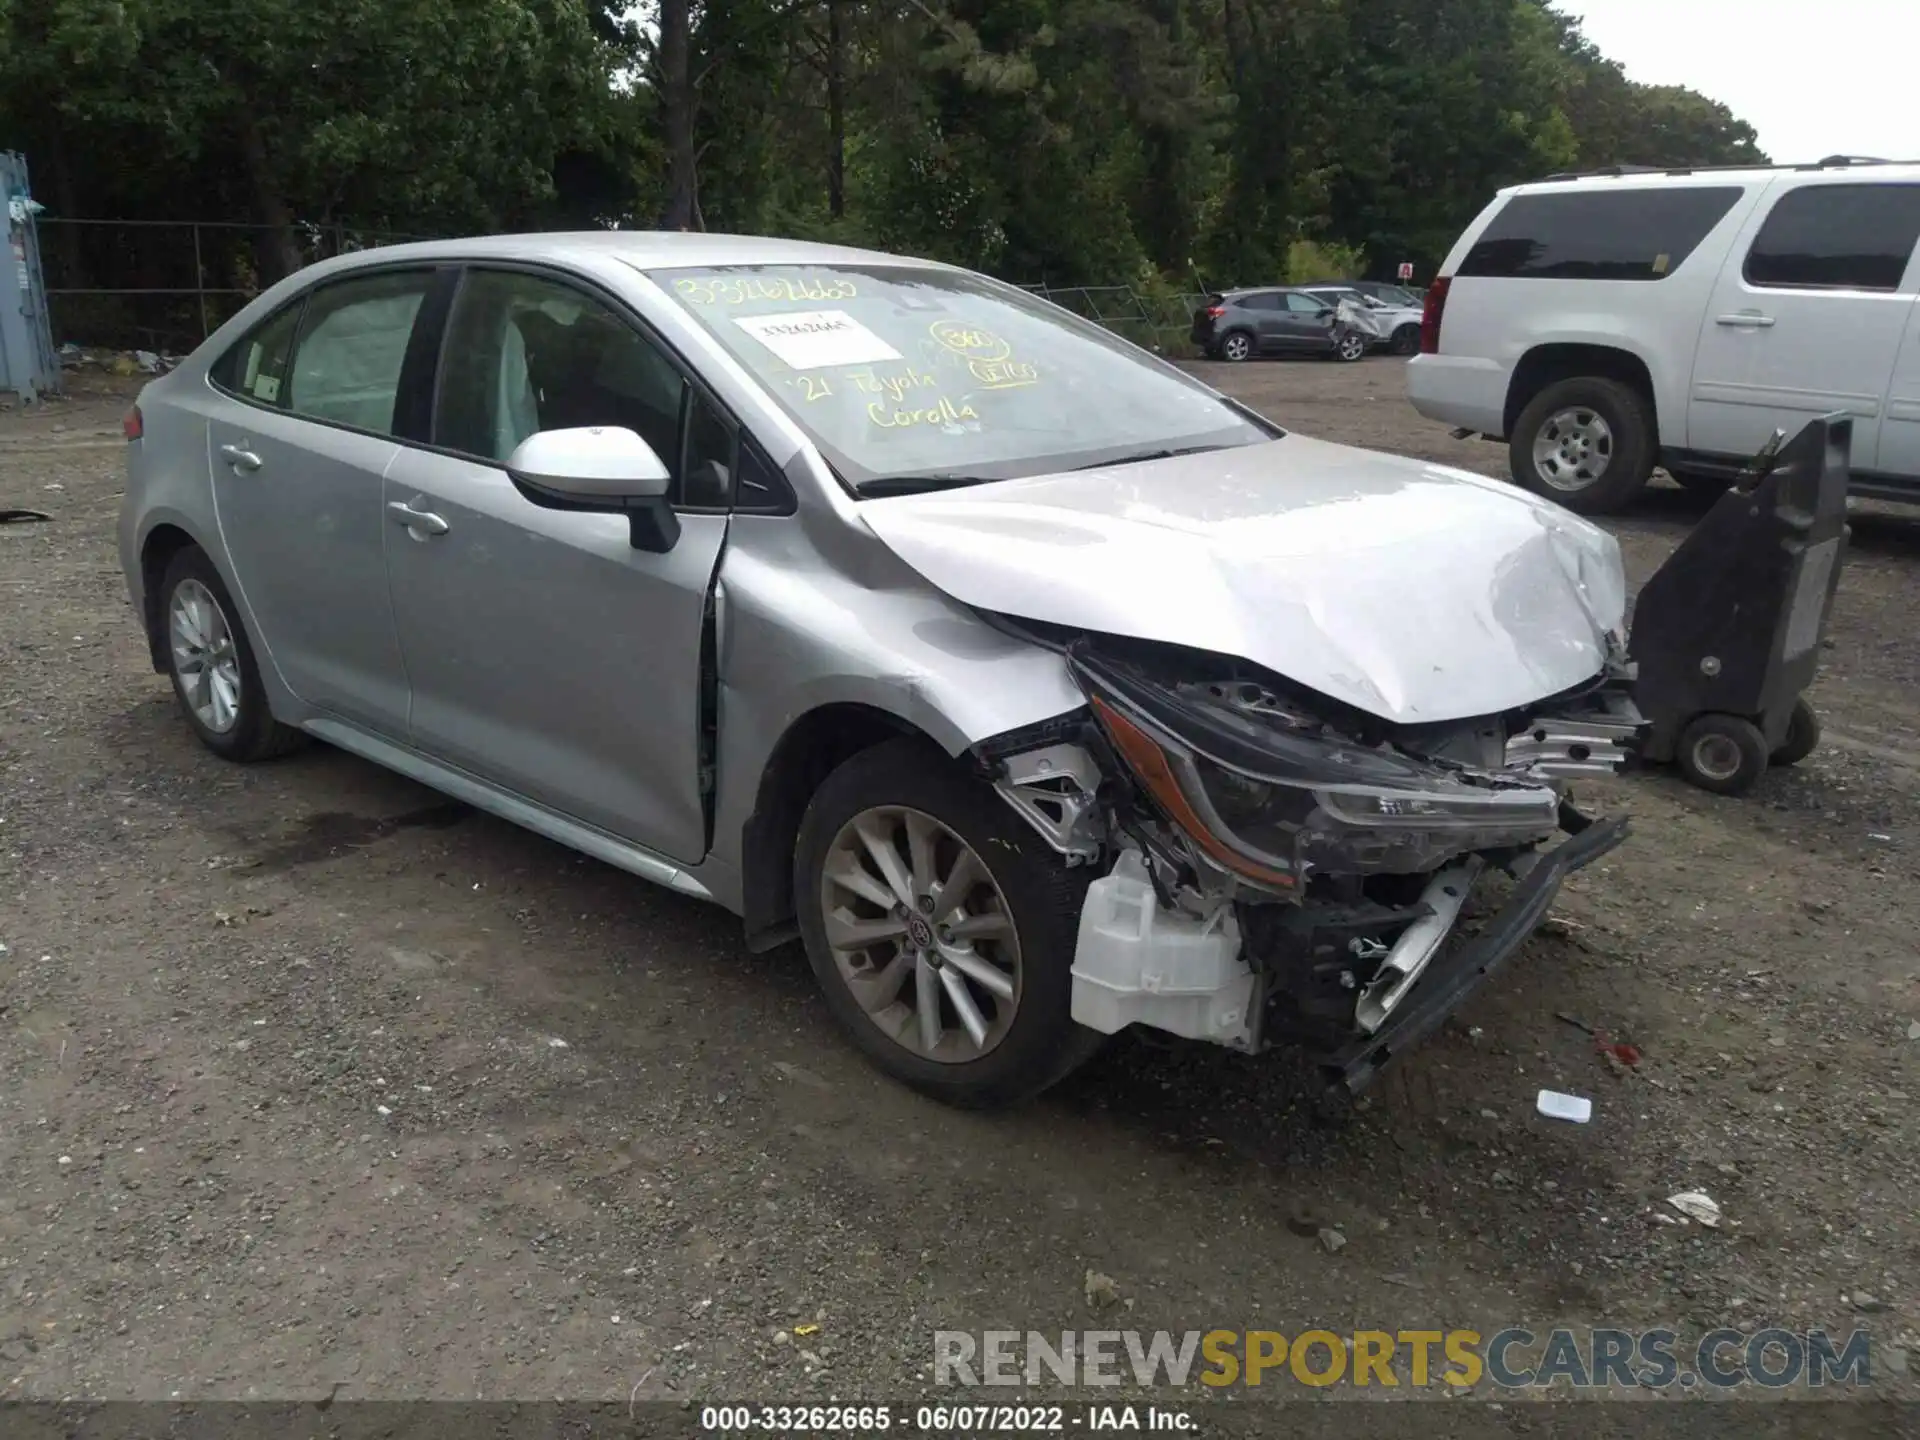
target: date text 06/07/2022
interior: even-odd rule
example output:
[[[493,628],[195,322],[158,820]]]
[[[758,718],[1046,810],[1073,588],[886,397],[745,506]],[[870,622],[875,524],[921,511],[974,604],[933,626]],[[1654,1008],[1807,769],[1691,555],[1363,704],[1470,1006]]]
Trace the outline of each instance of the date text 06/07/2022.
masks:
[[[1188,1411],[1155,1405],[1130,1403],[1006,1405],[941,1403],[910,1405],[723,1405],[702,1407],[700,1429],[712,1433],[801,1434],[869,1434],[898,1431],[910,1434],[945,1435],[1030,1434],[1123,1431],[1190,1432],[1198,1428]]]

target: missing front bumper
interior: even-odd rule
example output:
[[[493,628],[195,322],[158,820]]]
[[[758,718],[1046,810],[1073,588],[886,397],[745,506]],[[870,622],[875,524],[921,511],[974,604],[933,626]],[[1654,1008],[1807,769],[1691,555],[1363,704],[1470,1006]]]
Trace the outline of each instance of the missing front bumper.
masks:
[[[1390,1062],[1428,1038],[1488,978],[1506,963],[1544,919],[1566,877],[1619,846],[1628,834],[1628,818],[1586,823],[1555,849],[1540,854],[1531,869],[1515,885],[1506,904],[1475,937],[1432,961],[1404,1000],[1371,1035],[1316,1056],[1332,1084],[1355,1096],[1367,1088]]]

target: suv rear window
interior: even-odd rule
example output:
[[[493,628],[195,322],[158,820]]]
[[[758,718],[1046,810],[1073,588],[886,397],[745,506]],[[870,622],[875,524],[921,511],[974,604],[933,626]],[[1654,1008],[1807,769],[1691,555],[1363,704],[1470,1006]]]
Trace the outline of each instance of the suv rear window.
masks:
[[[1676,270],[1743,194],[1742,186],[1559,192],[1513,196],[1471,248],[1457,272],[1463,276],[1639,281],[1659,281]]]
[[[1897,291],[1920,235],[1920,184],[1807,185],[1783,195],[1767,218],[1745,261],[1744,276],[1751,285],[1780,288],[1838,288],[1883,291]]]

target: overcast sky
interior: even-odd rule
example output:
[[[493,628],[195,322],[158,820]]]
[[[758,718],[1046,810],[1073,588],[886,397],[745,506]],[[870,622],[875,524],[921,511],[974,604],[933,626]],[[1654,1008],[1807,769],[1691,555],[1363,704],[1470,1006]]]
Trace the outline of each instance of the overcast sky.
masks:
[[[1920,160],[1920,0],[1554,0],[1557,8],[1580,19],[1584,34],[1636,82],[1685,85],[1725,104],[1757,129],[1760,145],[1777,162],[1804,162],[1839,153]]]

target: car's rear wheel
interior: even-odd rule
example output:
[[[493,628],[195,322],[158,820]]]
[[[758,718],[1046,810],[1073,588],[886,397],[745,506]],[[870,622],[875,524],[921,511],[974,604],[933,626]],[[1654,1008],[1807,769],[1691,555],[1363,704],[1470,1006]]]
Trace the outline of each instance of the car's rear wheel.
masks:
[[[1399,327],[1393,333],[1391,341],[1392,353],[1403,356],[1410,356],[1419,352],[1421,332],[1419,324],[1408,323]]]
[[[805,950],[832,1012],[856,1044],[889,1075],[949,1103],[978,1107],[1011,1104],[1048,1087],[1093,1053],[1101,1037],[1071,1019],[1071,967],[1088,876],[1064,867],[1059,856],[989,789],[922,740],[903,738],[863,752],[841,765],[821,784],[802,821],[795,852],[795,893]]]
[[[1510,438],[1510,462],[1514,479],[1527,488],[1581,514],[1608,514],[1622,509],[1642,491],[1651,473],[1653,461],[1653,427],[1648,400],[1632,388],[1615,380],[1588,376],[1564,380],[1545,387],[1523,410]]]
[[[172,556],[163,576],[158,614],[163,633],[167,666],[182,712],[204,746],[225,759],[246,762],[272,758],[298,747],[306,737],[272,717],[252,647],[227,589],[205,552],[189,545]]]
[[[1230,362],[1237,363],[1249,360],[1255,351],[1252,338],[1247,332],[1235,330],[1222,337],[1215,347],[1218,358]]]

